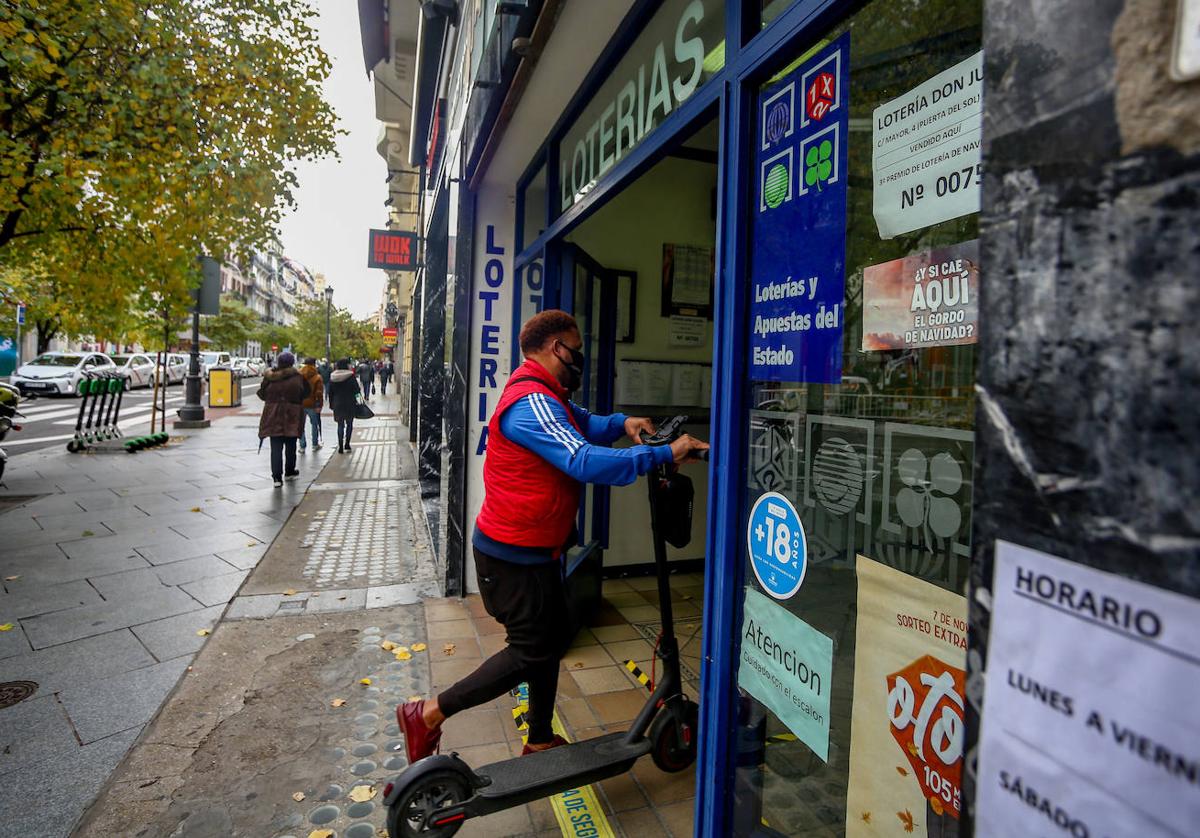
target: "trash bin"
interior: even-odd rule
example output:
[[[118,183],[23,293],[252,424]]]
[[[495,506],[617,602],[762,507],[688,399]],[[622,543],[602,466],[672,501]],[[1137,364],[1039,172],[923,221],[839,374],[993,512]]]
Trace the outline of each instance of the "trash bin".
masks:
[[[236,407],[241,406],[241,381],[232,368],[225,366],[214,366],[209,373],[209,407]]]

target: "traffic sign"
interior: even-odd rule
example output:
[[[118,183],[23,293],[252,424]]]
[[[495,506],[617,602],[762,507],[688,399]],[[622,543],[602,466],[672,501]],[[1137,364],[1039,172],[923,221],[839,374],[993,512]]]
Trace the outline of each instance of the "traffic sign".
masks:
[[[17,314],[17,323],[20,325],[24,325],[26,321],[26,305],[18,303],[16,308]]]

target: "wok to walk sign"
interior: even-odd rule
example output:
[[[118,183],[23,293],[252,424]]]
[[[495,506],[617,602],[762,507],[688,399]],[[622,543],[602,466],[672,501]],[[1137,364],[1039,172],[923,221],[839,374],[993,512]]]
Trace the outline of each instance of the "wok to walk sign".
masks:
[[[847,837],[897,835],[942,836],[956,834],[960,816],[965,697],[966,598],[860,555],[857,560],[858,612],[846,832]]]
[[[389,270],[415,270],[417,266],[416,262],[417,250],[417,237],[415,233],[410,232],[370,229],[368,267]]]

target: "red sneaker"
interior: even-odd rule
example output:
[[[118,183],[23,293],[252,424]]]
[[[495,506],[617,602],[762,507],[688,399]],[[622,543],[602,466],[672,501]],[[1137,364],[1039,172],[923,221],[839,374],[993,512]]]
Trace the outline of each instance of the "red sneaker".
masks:
[[[424,700],[397,705],[396,714],[398,724],[404,736],[407,756],[409,765],[436,752],[440,743],[441,731],[440,727],[434,730],[429,729],[424,722],[423,715]]]
[[[560,736],[555,734],[550,742],[544,748],[533,748],[527,743],[524,745],[521,756],[524,756],[568,744],[567,741]]]

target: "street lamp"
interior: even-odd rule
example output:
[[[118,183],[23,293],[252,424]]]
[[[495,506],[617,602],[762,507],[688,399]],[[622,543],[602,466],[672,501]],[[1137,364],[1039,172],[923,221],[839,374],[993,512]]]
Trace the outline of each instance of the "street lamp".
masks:
[[[326,328],[326,359],[331,366],[333,362],[331,347],[331,333],[330,324],[331,304],[333,296],[333,287],[326,285],[324,292],[327,305]]]

